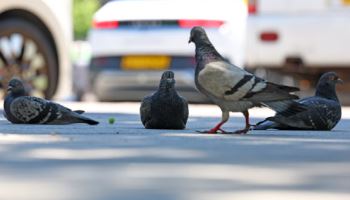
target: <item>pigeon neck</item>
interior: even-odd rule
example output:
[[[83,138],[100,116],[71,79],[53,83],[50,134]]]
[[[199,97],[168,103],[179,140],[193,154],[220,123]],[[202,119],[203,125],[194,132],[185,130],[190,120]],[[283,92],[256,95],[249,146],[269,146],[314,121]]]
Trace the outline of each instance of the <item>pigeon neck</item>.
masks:
[[[14,98],[18,97],[25,96],[25,94],[21,92],[11,92],[9,95]]]
[[[173,92],[175,90],[173,85],[171,84],[169,84],[165,82],[161,82],[159,86],[159,91],[168,93],[169,92]]]
[[[173,99],[176,94],[177,94],[175,89],[172,87],[160,87],[156,93],[156,97],[157,96],[161,99],[165,100],[169,99]]]
[[[338,101],[338,98],[336,92],[335,84],[323,83],[319,83],[316,88],[316,92],[315,95],[321,97],[333,100]]]
[[[222,56],[218,53],[214,46],[209,42],[197,42],[196,45],[196,58],[197,62],[202,62],[206,63],[214,61],[223,60]]]
[[[172,87],[160,87],[159,90],[161,93],[172,93],[174,90],[174,88]]]

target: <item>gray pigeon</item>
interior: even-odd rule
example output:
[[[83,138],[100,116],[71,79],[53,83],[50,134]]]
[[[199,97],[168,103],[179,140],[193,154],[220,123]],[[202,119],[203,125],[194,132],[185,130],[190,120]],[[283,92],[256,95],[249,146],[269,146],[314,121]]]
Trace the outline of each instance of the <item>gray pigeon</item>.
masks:
[[[307,110],[288,117],[281,116],[280,114],[275,115],[274,117],[270,117],[259,123],[254,127],[254,130],[278,129],[285,130],[331,130],[340,121],[341,117],[341,106],[337,97],[335,88],[337,83],[342,83],[342,80],[338,77],[336,73],[332,72],[327,73],[323,74],[317,84],[315,96],[304,98],[297,101],[306,106]]]
[[[99,123],[99,122],[80,115],[85,111],[78,110],[73,111],[59,104],[43,99],[36,97],[28,96],[24,95],[26,94],[24,86],[21,80],[17,78],[14,78],[10,80],[8,87],[8,93],[5,99],[4,104],[5,117],[11,122],[15,124],[61,124],[82,123],[86,123],[91,125],[95,125]]]
[[[183,97],[179,96],[175,89],[175,84],[174,73],[171,71],[165,71],[162,75],[160,82],[159,88],[156,92],[149,96],[146,96],[143,100],[140,109],[141,120],[145,128],[152,129],[185,129],[187,121],[189,112],[188,109],[188,105],[187,101]]]
[[[196,65],[195,74],[195,83],[198,90],[205,95],[221,108],[222,112],[222,120],[213,128],[207,131],[200,131],[203,133],[216,133],[220,131],[224,133],[231,133],[244,134],[250,129],[248,109],[257,106],[267,106],[279,113],[287,108],[291,108],[283,115],[292,115],[305,109],[302,106],[291,100],[299,98],[295,95],[289,93],[300,90],[298,88],[280,85],[268,82],[230,63],[220,55],[209,40],[203,27],[193,27],[191,31],[189,42],[194,42],[196,47],[195,52]],[[229,112],[241,112],[245,117],[246,125],[244,129],[233,132],[224,132],[221,127],[229,118]]]

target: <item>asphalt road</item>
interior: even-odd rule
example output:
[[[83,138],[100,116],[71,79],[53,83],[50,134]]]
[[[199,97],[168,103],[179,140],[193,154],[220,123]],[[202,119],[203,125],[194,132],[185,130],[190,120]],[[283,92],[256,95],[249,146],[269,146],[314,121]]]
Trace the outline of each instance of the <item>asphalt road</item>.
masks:
[[[196,134],[195,130],[209,129],[219,121],[220,111],[215,106],[205,105],[191,105],[190,110],[190,117],[187,130],[147,130],[143,128],[138,115],[139,104],[135,103],[94,104],[89,103],[81,104],[71,103],[66,105],[75,109],[84,109],[88,111],[87,115],[97,119],[102,123],[97,126],[79,125],[54,126],[32,125],[12,125],[3,118],[0,119],[0,200],[34,199],[67,200],[113,199],[172,200],[213,199],[217,200],[248,199],[285,199],[326,200],[334,199],[341,200],[350,199],[350,108],[344,108],[342,120],[333,131],[252,131],[247,135],[210,135]],[[234,130],[244,126],[243,116],[234,113],[224,129]],[[268,109],[254,109],[251,113],[253,123],[273,113]],[[107,123],[111,116],[117,120],[113,125]]]

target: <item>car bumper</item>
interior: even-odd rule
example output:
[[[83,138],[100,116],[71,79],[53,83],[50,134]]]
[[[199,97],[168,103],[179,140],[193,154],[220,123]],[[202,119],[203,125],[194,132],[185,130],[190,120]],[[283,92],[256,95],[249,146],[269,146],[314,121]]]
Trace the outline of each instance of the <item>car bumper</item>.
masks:
[[[109,30],[92,29],[89,33],[89,41],[92,47],[92,57],[98,57],[119,56],[126,55],[159,55],[182,56],[194,56],[195,53],[194,44],[188,44],[190,33],[190,29],[164,28],[145,30],[131,29],[123,28],[125,29]],[[225,32],[219,29],[207,29],[207,34],[214,45],[221,55],[227,58],[236,65],[241,66],[243,62],[244,51],[242,51],[244,44],[244,39],[241,33],[237,33],[234,31]]]
[[[283,67],[286,62],[287,58],[300,58],[304,66],[313,67],[329,67],[330,65],[347,66],[350,61],[348,54],[349,50],[348,45],[343,45],[350,43],[350,28],[345,25],[350,16],[350,13],[329,14],[324,14],[320,15],[316,14],[300,15],[286,15],[252,16],[248,19],[247,44],[247,66],[252,67],[264,66],[269,67]],[[277,41],[270,42],[262,41],[259,37],[261,33],[266,31],[271,32],[276,32],[279,36]]]

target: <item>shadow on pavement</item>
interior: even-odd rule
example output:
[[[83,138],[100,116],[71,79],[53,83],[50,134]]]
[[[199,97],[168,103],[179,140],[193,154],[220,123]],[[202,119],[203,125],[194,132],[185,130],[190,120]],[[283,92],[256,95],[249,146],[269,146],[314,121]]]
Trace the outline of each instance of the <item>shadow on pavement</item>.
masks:
[[[25,195],[29,199],[47,198],[54,199],[210,199],[229,199],[247,197],[247,195],[278,194],[282,197],[293,194],[301,194],[302,199],[326,199],[335,195],[348,197],[350,189],[350,135],[347,130],[349,120],[342,120],[332,132],[312,131],[253,131],[246,135],[216,135],[196,134],[195,130],[209,129],[221,119],[210,117],[190,117],[187,130],[151,130],[143,128],[138,115],[115,113],[87,113],[86,115],[98,120],[101,124],[97,126],[78,124],[61,126],[51,125],[12,125],[4,119],[0,119],[0,197],[12,197],[9,199],[19,199]],[[230,130],[240,129],[244,124],[243,117],[232,117],[224,128]],[[115,124],[108,124],[109,117],[115,117]],[[253,123],[262,119],[252,118]]]

